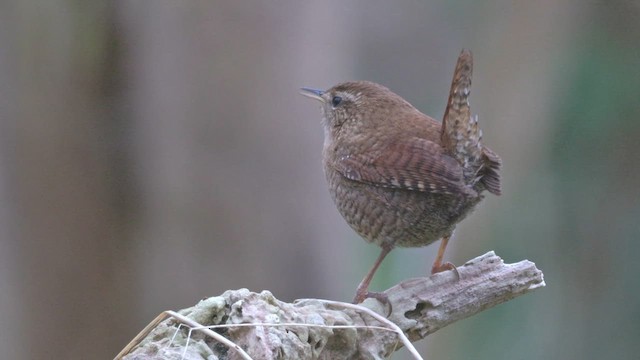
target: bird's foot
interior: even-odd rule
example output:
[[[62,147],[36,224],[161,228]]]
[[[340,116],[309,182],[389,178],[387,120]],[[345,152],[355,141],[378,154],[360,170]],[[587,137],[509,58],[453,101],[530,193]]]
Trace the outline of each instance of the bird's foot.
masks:
[[[438,264],[434,264],[432,268],[431,273],[432,275],[437,273],[442,272],[449,270],[455,271],[454,272],[456,276],[458,280],[459,278],[460,280],[460,275],[458,270],[456,266],[453,264],[449,262],[444,262],[446,263]]]

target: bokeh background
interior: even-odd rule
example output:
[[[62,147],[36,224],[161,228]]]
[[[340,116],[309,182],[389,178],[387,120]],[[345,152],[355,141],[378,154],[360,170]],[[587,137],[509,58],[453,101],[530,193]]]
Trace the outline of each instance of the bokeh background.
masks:
[[[281,300],[311,297],[348,300],[379,250],[359,239],[342,220],[330,200],[321,168],[322,132],[318,105],[297,94],[299,86],[327,87],[346,80],[365,79],[385,84],[428,114],[441,119],[456,58],[462,47],[473,49],[476,62],[471,104],[484,130],[486,144],[503,157],[504,195],[488,197],[476,212],[460,226],[446,256],[457,264],[493,249],[508,262],[531,259],[545,272],[547,287],[448,327],[418,344],[426,359],[637,359],[640,352],[640,154],[640,3],[636,1],[363,1],[24,1],[0,2],[0,352],[3,359],[110,359],[161,310],[185,308],[202,298],[238,288],[269,289]],[[372,288],[384,290],[402,279],[427,274],[435,254],[436,247],[394,251],[384,264]]]

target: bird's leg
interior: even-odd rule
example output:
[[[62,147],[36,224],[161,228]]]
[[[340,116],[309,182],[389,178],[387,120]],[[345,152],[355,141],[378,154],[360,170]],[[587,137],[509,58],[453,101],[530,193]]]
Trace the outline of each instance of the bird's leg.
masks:
[[[379,293],[369,292],[368,288],[373,277],[378,268],[386,256],[393,248],[393,246],[382,246],[382,250],[371,269],[369,271],[359,285],[356,291],[356,294],[353,303],[357,304],[362,302],[367,298],[373,297],[385,303],[389,303],[384,293]]]
[[[433,274],[444,271],[449,270],[454,270],[459,279],[459,274],[455,265],[449,262],[442,263],[443,259],[445,250],[448,243],[451,235],[447,235],[442,238],[438,252],[437,256],[433,264],[431,272]]]

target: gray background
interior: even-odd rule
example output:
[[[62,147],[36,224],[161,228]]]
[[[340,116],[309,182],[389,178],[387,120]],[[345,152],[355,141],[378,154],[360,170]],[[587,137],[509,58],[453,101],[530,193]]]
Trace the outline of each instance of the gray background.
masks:
[[[509,262],[530,258],[545,272],[548,287],[451,326],[418,343],[427,359],[631,359],[640,353],[640,290],[638,284],[640,239],[639,164],[640,4],[636,1],[344,1],[26,1],[0,2],[0,352],[5,359],[110,359],[161,310],[188,307],[199,299],[236,288],[269,289],[282,301],[308,297],[348,300],[379,250],[359,239],[342,220],[330,201],[321,168],[322,132],[318,105],[296,94],[300,86],[328,87],[344,80],[365,79],[385,84],[429,115],[441,119],[456,57],[463,46],[473,50],[476,62],[471,102],[484,130],[486,144],[503,157],[504,196],[488,196],[479,209],[460,226],[446,257],[457,264],[492,249]],[[384,264],[371,288],[384,289],[405,278],[427,274],[438,246],[424,248],[394,251]]]

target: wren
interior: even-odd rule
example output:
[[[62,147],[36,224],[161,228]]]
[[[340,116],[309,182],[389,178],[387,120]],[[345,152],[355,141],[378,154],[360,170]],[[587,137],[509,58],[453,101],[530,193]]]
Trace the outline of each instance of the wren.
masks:
[[[381,85],[372,82],[358,81],[341,83],[325,91],[302,87],[302,94],[321,102],[324,132],[323,165],[331,196],[340,213],[351,227],[368,242],[376,244],[382,248],[380,255],[357,289],[354,302],[359,303],[368,297],[380,297],[379,293],[368,292],[368,288],[375,272],[387,254],[396,247],[421,247],[442,239],[437,256],[432,267],[432,273],[455,268],[451,263],[442,263],[444,251],[456,225],[467,216],[482,199],[484,190],[499,196],[501,189],[499,172],[501,163],[499,156],[482,144],[482,132],[479,127],[477,117],[471,114],[469,100],[473,60],[471,52],[463,49],[458,59],[442,124],[422,113],[398,95]]]

